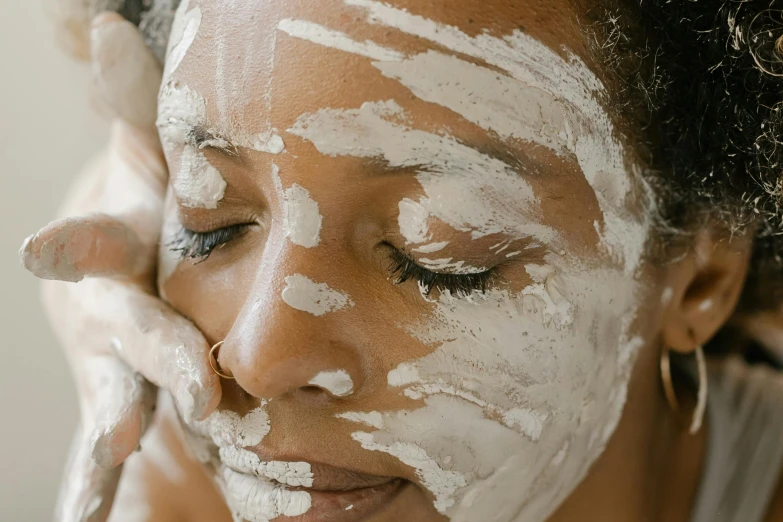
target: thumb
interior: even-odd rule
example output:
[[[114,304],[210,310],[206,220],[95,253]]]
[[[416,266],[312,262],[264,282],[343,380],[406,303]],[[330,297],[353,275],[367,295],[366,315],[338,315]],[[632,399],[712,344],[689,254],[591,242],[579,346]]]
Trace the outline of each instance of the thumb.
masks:
[[[141,438],[149,425],[155,406],[157,391],[153,385],[125,364],[117,355],[94,356],[86,363],[95,404],[91,408],[95,419],[90,440],[91,455],[94,461],[103,468],[111,468],[121,463],[135,450],[140,447]]]
[[[95,357],[87,366],[87,372],[80,384],[85,387],[86,396],[93,399],[82,403],[82,422],[74,437],[65,470],[60,489],[54,518],[55,522],[105,522],[109,516],[123,468],[122,463],[129,454],[140,446],[140,439],[150,421],[155,400],[155,388],[136,374],[116,356]]]

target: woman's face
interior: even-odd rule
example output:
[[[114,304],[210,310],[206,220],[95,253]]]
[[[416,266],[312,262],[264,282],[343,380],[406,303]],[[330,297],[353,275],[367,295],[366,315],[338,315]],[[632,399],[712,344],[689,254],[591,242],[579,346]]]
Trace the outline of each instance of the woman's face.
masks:
[[[216,342],[225,339],[218,362],[237,379],[225,382],[221,411],[188,427],[196,454],[213,469],[236,519],[260,522],[287,515],[305,521],[543,521],[575,487],[604,448],[620,417],[636,352],[653,336],[636,317],[639,303],[653,290],[638,284],[647,229],[640,195],[645,188],[605,109],[612,101],[589,61],[584,38],[568,1],[472,2],[341,0],[183,1],[170,44],[159,109],[159,126],[172,176],[163,243],[205,259],[184,261],[171,247],[162,249],[160,284],[165,297]]]

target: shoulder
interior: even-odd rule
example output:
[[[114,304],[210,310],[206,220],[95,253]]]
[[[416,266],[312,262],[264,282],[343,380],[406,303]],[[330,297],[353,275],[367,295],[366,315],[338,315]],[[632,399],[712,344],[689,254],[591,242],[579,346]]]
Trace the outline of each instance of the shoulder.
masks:
[[[710,411],[717,413],[722,409],[725,416],[723,435],[728,444],[720,447],[727,455],[717,456],[732,464],[733,477],[726,482],[726,493],[732,492],[736,498],[753,499],[767,506],[764,522],[780,522],[783,518],[783,373],[765,364],[750,365],[738,357],[731,357],[721,363],[711,375],[715,380],[716,393],[710,395],[723,405],[714,404]],[[719,435],[711,431],[711,436]]]

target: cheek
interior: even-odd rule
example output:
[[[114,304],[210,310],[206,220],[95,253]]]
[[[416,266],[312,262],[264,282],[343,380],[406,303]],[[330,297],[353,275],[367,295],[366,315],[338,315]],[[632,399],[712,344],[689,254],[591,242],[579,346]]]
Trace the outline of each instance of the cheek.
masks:
[[[258,260],[262,258],[264,245],[261,230],[253,229],[244,236],[237,239],[235,244],[228,245],[224,248],[217,247],[206,260],[182,259],[178,252],[173,252],[162,246],[159,267],[159,292],[177,311],[194,322],[210,341],[223,339],[240,313],[242,307],[249,297],[258,274],[259,266]],[[166,234],[164,224],[164,239]]]
[[[435,497],[438,510],[460,520],[477,520],[500,495],[511,496],[500,503],[512,510],[575,484],[601,451],[619,420],[634,354],[641,342],[626,335],[637,299],[635,283],[625,281],[620,270],[592,270],[573,276],[546,265],[529,269],[534,283],[515,296],[499,289],[467,299],[440,298],[431,317],[408,329],[415,338],[436,349],[421,359],[401,364],[387,375],[389,387],[420,403],[416,410],[383,414],[380,430],[353,436],[365,449],[389,453],[415,468]],[[416,461],[410,453],[416,447],[423,452]]]
[[[476,293],[469,301],[442,297],[437,304],[433,318],[410,328],[410,333],[421,342],[438,347],[432,354],[414,363],[405,363],[389,374],[389,384],[402,388],[407,395],[428,394],[415,380],[444,382],[453,387],[471,391],[479,403],[487,403],[490,412],[501,418],[514,418],[509,412],[522,405],[537,415],[542,426],[534,433],[525,433],[532,439],[538,439],[545,419],[555,417],[572,406],[580,408],[582,400],[574,400],[580,394],[589,395],[614,382],[595,380],[596,372],[616,373],[624,364],[621,346],[625,337],[622,318],[636,305],[634,284],[611,283],[621,273],[611,270],[597,271],[580,276],[568,276],[548,266],[529,265],[528,270],[533,282],[514,296],[503,290],[491,290],[484,296]]]

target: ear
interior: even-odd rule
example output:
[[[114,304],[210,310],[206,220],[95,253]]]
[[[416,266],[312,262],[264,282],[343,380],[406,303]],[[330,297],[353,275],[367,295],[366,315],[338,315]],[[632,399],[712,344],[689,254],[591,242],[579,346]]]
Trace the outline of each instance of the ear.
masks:
[[[728,320],[734,311],[746,279],[752,248],[752,234],[730,238],[716,237],[711,231],[704,229],[697,234],[695,248],[669,269],[666,278],[666,294],[671,297],[664,313],[663,340],[667,347],[681,353],[690,353],[713,337]]]

